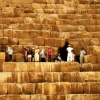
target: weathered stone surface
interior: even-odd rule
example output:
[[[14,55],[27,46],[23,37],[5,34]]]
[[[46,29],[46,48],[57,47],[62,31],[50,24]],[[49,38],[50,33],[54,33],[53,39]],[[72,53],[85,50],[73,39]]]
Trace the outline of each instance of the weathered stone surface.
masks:
[[[91,94],[96,93],[98,93],[96,94],[100,93],[100,89],[99,84],[98,82],[93,82],[91,83],[84,83],[84,88],[85,88],[84,92],[87,93],[91,93],[89,94],[93,93]]]
[[[18,1],[14,0],[11,2],[15,4],[21,3],[22,4],[29,3],[33,3],[33,0],[23,0],[25,1],[21,0],[23,1],[17,0]]]
[[[80,94],[84,93],[84,88],[82,83],[71,83],[71,94]]]
[[[19,45],[33,45],[33,38],[19,38]]]
[[[36,94],[38,95],[31,95],[31,100],[47,100],[46,95],[40,94]]]
[[[4,32],[4,36],[7,37],[13,37],[14,39],[16,32],[16,31],[12,29],[5,29]]]
[[[12,73],[13,83],[29,83],[30,81],[29,76],[27,72],[21,72],[23,73],[17,72],[19,73]]]
[[[34,83],[43,82],[44,78],[44,73],[36,72],[37,73],[29,72],[28,76],[29,74],[29,79],[31,83]]]
[[[44,82],[62,82],[63,80],[63,73],[59,73],[55,72],[52,73],[48,72],[50,73],[44,73],[44,77],[43,78]]]
[[[92,54],[88,55],[85,55],[84,58],[84,62],[87,63],[97,63],[97,56]]]
[[[72,71],[79,72],[80,71],[79,64],[76,62],[66,62],[68,63],[64,62],[61,62],[61,72],[74,72]]]
[[[86,63],[82,64],[81,70],[84,71],[92,71],[93,69],[93,64],[89,63]]]
[[[7,45],[8,43],[8,37],[0,37],[0,44],[3,45]]]
[[[0,94],[7,94],[7,84],[0,83]]]
[[[0,52],[0,62],[5,62],[5,52]]]
[[[35,38],[34,39],[34,45],[43,46],[45,45],[45,38],[43,37],[37,37]]]
[[[10,72],[2,72],[4,73],[1,72],[0,74],[1,78],[0,79],[0,83],[11,83],[12,81],[12,73]]]
[[[100,46],[93,46],[93,54],[98,55],[100,55]]]
[[[25,94],[35,94],[36,88],[36,84],[30,83],[28,84],[22,84],[23,92]]]
[[[7,84],[8,88],[7,86],[8,94],[21,94],[22,92],[22,88],[21,84],[17,84],[13,83],[15,84]]]

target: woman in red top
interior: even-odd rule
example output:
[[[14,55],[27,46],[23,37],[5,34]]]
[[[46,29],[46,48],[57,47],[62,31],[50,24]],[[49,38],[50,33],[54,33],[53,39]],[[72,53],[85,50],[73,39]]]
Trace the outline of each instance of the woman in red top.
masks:
[[[48,61],[49,62],[51,62],[52,51],[50,47],[47,51]]]

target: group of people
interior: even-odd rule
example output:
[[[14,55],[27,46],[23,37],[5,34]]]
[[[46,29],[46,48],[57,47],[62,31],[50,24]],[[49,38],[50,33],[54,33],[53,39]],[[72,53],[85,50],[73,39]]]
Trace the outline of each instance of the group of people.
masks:
[[[22,51],[23,57],[25,62],[30,62],[34,61],[37,62],[41,61],[42,62],[46,62],[45,50],[43,49],[40,50],[38,46],[36,46],[36,47],[31,49],[29,46],[26,50],[26,48],[23,48],[23,53]],[[49,62],[51,62],[53,60],[51,59],[52,51],[50,47],[47,51],[48,61]]]
[[[67,58],[68,63],[70,61],[75,61],[75,55],[73,51],[73,47],[72,49],[71,45],[68,45],[68,48],[66,49],[68,53]],[[84,56],[86,53],[86,51],[82,48],[81,48],[80,52],[79,55],[80,53],[79,60],[81,64],[84,62]]]
[[[46,53],[45,52],[45,50],[43,49],[40,50],[38,46],[37,46],[34,48],[26,47],[28,48],[23,47],[22,55],[24,60],[24,62],[30,62],[34,61],[37,62],[41,61],[42,62],[46,62],[46,58],[45,53],[46,55],[47,53],[47,61],[50,62],[52,61],[52,49],[50,48],[49,47]],[[73,51],[74,51],[72,47],[70,46],[72,45],[68,45],[67,49],[66,47],[67,54],[68,52],[67,57],[67,62],[75,61],[75,55]],[[12,61],[13,51],[12,47],[11,46],[7,46],[6,54],[7,53],[8,53],[9,61]],[[82,60],[84,60],[84,56],[86,53],[84,49],[82,47],[80,51],[80,55],[79,59],[81,64],[85,61]],[[54,59],[55,62],[60,61],[60,62],[63,61],[59,53],[58,54]]]

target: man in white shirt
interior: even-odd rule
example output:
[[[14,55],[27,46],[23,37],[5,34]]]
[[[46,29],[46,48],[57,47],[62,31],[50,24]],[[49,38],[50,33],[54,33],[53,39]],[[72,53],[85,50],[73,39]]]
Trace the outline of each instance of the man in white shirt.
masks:
[[[80,54],[80,63],[82,64],[84,60],[84,56],[86,53],[84,49],[82,48],[81,47]]]
[[[72,53],[73,47],[72,49],[71,45],[68,45],[67,50],[66,48],[67,52],[68,50],[67,61],[72,61],[73,60]]]
[[[9,61],[12,61],[13,49],[9,46],[8,45],[7,51],[5,52],[7,52],[9,57]]]

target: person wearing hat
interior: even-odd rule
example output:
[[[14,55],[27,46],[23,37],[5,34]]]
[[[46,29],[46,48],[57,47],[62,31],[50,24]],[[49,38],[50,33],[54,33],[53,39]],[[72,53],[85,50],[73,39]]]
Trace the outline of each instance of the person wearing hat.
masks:
[[[73,47],[72,49],[71,45],[68,45],[67,49],[66,49],[68,53],[67,58],[67,60],[68,62],[73,60],[72,53]]]

